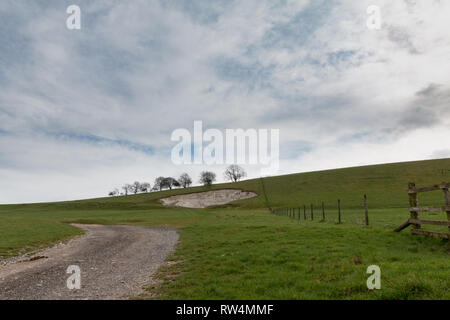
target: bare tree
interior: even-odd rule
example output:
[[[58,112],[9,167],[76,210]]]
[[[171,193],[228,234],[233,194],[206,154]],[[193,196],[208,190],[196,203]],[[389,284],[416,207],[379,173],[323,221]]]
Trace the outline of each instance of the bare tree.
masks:
[[[117,196],[121,195],[120,194],[120,192],[116,187],[113,191],[109,192],[109,193],[108,195],[112,197]]]
[[[136,194],[140,191],[141,185],[141,183],[137,181],[135,181],[130,187],[130,191],[135,194]]]
[[[211,186],[216,179],[216,174],[212,172],[207,171],[203,171],[200,175],[200,179],[199,182],[203,184],[205,186]]]
[[[180,186],[180,183],[175,179],[171,177],[167,177],[163,179],[162,183],[162,187],[165,188],[169,188],[171,191],[173,187],[177,187]]]
[[[163,187],[163,182],[165,178],[163,177],[159,177],[155,179],[154,185],[154,189],[161,191],[162,190],[164,186]]]
[[[246,173],[244,169],[241,167],[237,165],[231,165],[225,170],[224,175],[225,179],[226,179],[232,182],[237,182],[243,178],[246,177]]]
[[[131,190],[132,192],[132,186],[130,184],[126,184],[122,186],[121,188],[123,191],[123,193],[126,197]]]
[[[150,192],[151,188],[151,187],[150,183],[144,182],[145,183],[141,183],[139,192],[147,193]]]
[[[190,176],[187,173],[183,173],[178,180],[181,186],[184,188],[190,187],[192,184],[192,180]]]

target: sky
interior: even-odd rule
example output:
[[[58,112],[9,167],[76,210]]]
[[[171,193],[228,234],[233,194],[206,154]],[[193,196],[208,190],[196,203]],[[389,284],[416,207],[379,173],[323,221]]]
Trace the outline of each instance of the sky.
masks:
[[[171,160],[172,132],[180,127],[193,131],[194,121],[202,121],[204,127],[223,131],[227,129],[279,129],[280,174],[373,164],[450,157],[450,0],[347,1],[321,0],[135,0],[131,1],[105,0],[35,0],[1,0],[0,6],[0,204],[67,200],[105,196],[116,187],[135,181],[153,182],[157,176],[177,176],[187,171],[197,183],[200,170],[216,171],[219,183],[223,181],[224,165],[175,165]],[[67,7],[74,4],[81,8],[81,30],[67,29]],[[367,26],[369,5],[380,7],[381,28],[377,31]],[[260,167],[252,165],[243,165],[250,178],[260,177]]]

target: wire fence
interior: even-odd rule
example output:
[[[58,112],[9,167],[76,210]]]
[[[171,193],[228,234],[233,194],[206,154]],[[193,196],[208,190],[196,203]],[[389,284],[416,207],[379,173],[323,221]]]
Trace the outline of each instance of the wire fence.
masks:
[[[392,214],[391,216],[390,211],[403,212],[407,207],[407,196],[403,199],[398,198],[399,202],[404,202],[405,206],[393,208],[375,208],[371,210],[378,214],[369,217],[369,197],[365,194],[361,197],[359,201],[351,200],[351,203],[344,203],[341,199],[337,199],[334,203],[323,201],[314,201],[306,204],[277,208],[272,208],[266,189],[263,178],[261,178],[261,188],[264,198],[265,205],[272,214],[287,217],[295,221],[313,221],[326,222],[338,224],[352,224],[364,226],[375,225],[381,225],[389,228],[393,227],[404,218],[404,215]],[[370,199],[375,203],[384,202],[383,199],[376,196]],[[380,214],[380,210],[389,213]]]
[[[352,214],[344,217],[342,202],[339,198],[336,202],[336,206],[333,210],[328,206],[326,206],[324,200],[318,205],[313,203],[301,205],[300,206],[279,208],[273,209],[269,207],[270,212],[276,215],[290,218],[294,220],[305,221],[318,221],[322,222],[331,221],[339,224],[342,223],[350,222],[367,226],[370,225],[369,214],[368,199],[367,195],[364,195],[362,203],[362,214],[359,216],[355,216],[355,211],[359,211],[356,209],[346,209]]]

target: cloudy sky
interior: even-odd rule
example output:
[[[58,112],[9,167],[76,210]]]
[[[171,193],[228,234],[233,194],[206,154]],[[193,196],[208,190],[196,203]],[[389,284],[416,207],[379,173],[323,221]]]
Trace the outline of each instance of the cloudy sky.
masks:
[[[177,128],[193,129],[194,120],[202,120],[205,128],[280,129],[280,174],[379,163],[450,157],[450,0],[347,1],[319,0],[135,0],[131,1],[97,0],[46,1],[2,0],[0,5],[0,203],[8,203],[63,200],[103,196],[115,187],[135,180],[152,182],[158,176],[178,175],[187,171],[197,180],[198,173],[206,166],[177,166],[171,163],[172,133]],[[67,7],[73,3],[81,7],[81,30],[70,30],[66,28]],[[381,8],[382,25],[380,31],[367,28],[367,7],[375,4]],[[245,166],[251,177],[259,177],[259,167]],[[212,167],[221,181],[223,167]]]

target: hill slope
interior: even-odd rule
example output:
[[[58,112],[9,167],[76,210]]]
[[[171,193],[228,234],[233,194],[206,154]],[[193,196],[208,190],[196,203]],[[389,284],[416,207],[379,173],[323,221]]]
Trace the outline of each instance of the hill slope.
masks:
[[[445,181],[450,181],[450,159],[433,160],[387,164],[339,169],[296,174],[264,178],[264,183],[270,206],[275,207],[293,207],[309,203],[319,204],[323,201],[329,206],[334,207],[337,199],[341,199],[343,208],[361,208],[361,199],[365,193],[369,196],[371,208],[404,208],[408,206],[407,188],[408,182],[415,182],[417,186],[433,185]],[[264,208],[266,205],[261,184],[261,179],[254,179],[235,183],[213,185],[211,188],[197,187],[122,197],[104,198],[65,202],[21,205],[6,205],[0,206],[0,212],[7,210],[37,210],[53,208],[70,209],[149,209],[162,207],[158,200],[165,197],[180,194],[227,188],[239,188],[256,192],[260,197],[236,202],[241,208]],[[441,203],[443,199],[442,194],[436,192],[421,195],[422,205]]]
[[[232,184],[214,185],[211,189],[238,188],[256,192],[260,196],[219,207],[203,209],[164,208],[158,199],[176,194],[198,192],[208,190],[200,187],[131,196],[53,203],[0,206],[0,258],[46,246],[81,233],[80,229],[70,226],[67,222],[127,225],[167,226],[179,228],[180,242],[171,260],[179,262],[161,270],[163,285],[158,291],[159,297],[173,299],[415,299],[449,299],[448,242],[439,239],[412,236],[408,231],[396,234],[392,230],[409,217],[406,189],[408,182],[415,182],[419,186],[432,185],[450,179],[450,159],[445,159],[342,169],[265,178],[264,184],[271,207],[298,207],[312,203],[317,207],[322,200],[327,204],[326,222],[320,222],[321,214],[312,222],[309,215],[306,221],[270,214],[267,209],[260,178]],[[379,264],[383,271],[383,291],[369,292],[365,286],[367,265]],[[422,205],[443,203],[442,192],[432,192],[419,197]],[[363,218],[362,199],[364,192],[369,196],[370,227],[359,225]],[[341,198],[343,206],[342,224],[336,225],[336,199]],[[443,220],[443,213],[431,213],[427,218]]]

